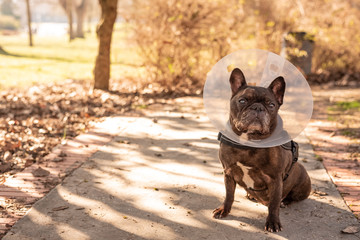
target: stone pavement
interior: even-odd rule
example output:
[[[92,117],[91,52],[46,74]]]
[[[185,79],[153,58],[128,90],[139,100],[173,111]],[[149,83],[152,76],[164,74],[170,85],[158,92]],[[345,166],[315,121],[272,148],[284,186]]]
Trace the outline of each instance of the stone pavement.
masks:
[[[360,219],[360,165],[358,160],[360,147],[359,148],[359,143],[347,137],[334,133],[333,129],[337,129],[336,122],[312,121],[306,129],[305,134],[311,137],[311,141],[318,157],[323,163],[332,181],[336,186],[343,198],[346,204],[357,218]]]
[[[232,211],[228,217],[222,220],[212,219],[212,210],[222,203],[225,193],[221,165],[217,157],[218,144],[216,140],[217,133],[208,120],[201,106],[201,98],[180,98],[169,104],[155,104],[148,109],[143,117],[113,117],[104,122],[104,134],[111,134],[115,136],[107,145],[98,146],[99,151],[94,154],[80,167],[69,175],[65,180],[31,208],[27,215],[18,221],[3,239],[156,239],[360,239],[360,234],[342,234],[341,230],[348,226],[359,226],[358,222],[346,205],[320,162],[315,159],[311,146],[303,134],[295,140],[300,143],[300,162],[305,165],[311,177],[314,193],[306,200],[281,209],[280,217],[284,228],[282,232],[276,234],[263,231],[268,209],[264,206],[246,199],[244,190],[238,186]]]

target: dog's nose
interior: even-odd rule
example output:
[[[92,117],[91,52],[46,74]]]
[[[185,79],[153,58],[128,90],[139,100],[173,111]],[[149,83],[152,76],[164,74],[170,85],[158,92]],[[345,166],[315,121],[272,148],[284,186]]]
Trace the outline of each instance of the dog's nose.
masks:
[[[252,110],[257,111],[255,112],[260,112],[265,111],[265,107],[261,104],[259,103],[255,103],[249,108]]]

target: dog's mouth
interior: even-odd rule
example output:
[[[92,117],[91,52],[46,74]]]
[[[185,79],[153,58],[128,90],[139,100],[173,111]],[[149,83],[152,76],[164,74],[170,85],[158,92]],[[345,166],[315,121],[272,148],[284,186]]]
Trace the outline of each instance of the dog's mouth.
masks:
[[[270,136],[271,135],[270,128],[270,121],[269,116],[265,115],[261,117],[253,115],[252,117],[247,116],[249,115],[243,114],[243,116],[238,119],[233,119],[232,124],[232,128],[235,133],[240,136],[245,136],[242,134],[246,134],[248,140],[261,140],[266,138]]]

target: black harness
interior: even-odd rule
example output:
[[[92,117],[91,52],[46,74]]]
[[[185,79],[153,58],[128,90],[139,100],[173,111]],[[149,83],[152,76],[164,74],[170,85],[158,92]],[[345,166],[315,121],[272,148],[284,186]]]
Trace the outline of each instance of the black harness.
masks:
[[[281,146],[281,147],[292,152],[292,161],[291,165],[289,169],[286,173],[283,179],[284,182],[288,177],[294,165],[298,160],[298,149],[299,149],[298,145],[299,144],[292,140],[282,145]],[[219,132],[218,136],[218,140],[219,142],[224,144],[235,148],[247,150],[256,149],[255,147],[251,147],[240,144],[228,138],[220,132]],[[267,189],[268,188],[262,189],[257,189],[249,188],[249,190],[256,191],[263,191]]]

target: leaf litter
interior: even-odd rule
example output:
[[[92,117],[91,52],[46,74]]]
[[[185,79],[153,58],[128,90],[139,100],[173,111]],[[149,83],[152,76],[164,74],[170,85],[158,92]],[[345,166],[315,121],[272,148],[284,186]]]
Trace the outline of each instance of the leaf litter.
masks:
[[[68,80],[61,84],[36,85],[28,89],[10,89],[0,92],[0,173],[5,174],[13,174],[35,163],[40,163],[48,160],[44,157],[49,154],[56,145],[61,144],[63,140],[70,139],[86,131],[91,127],[91,123],[104,117],[116,114],[123,114],[131,110],[131,106],[134,99],[134,94],[122,94],[118,92],[108,92],[100,90],[92,90],[90,84],[82,81]],[[55,162],[60,162],[64,156],[61,154]]]
[[[57,145],[66,143],[68,139],[75,137],[91,128],[94,122],[99,121],[104,117],[115,115],[125,115],[138,116],[143,114],[138,112],[136,106],[148,106],[157,104],[173,98],[183,96],[183,94],[163,92],[146,93],[141,91],[129,92],[129,88],[121,87],[114,91],[93,90],[90,82],[69,79],[61,83],[53,83],[45,85],[34,85],[28,89],[14,88],[0,91],[0,185],[5,183],[7,178],[36,163],[43,163],[51,160],[55,163],[63,161],[66,155],[63,151],[54,159],[48,156]],[[11,198],[4,200],[0,206],[0,217],[5,218],[13,216],[23,216],[28,210],[36,199],[30,198]],[[39,177],[46,177],[44,184],[53,187],[59,183],[60,179],[55,176],[51,177],[48,171],[39,167],[31,173]],[[60,206],[52,209],[52,211],[61,211],[67,209],[67,206]],[[132,144],[128,141],[123,140],[123,144]],[[0,233],[0,237],[6,232]]]

